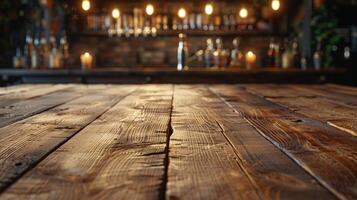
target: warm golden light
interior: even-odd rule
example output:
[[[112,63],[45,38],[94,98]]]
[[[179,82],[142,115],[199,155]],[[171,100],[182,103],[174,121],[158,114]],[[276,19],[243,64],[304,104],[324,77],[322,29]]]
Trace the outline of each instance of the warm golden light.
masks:
[[[247,69],[251,69],[251,68],[255,67],[257,58],[255,54],[251,51],[248,51],[245,56],[246,60],[246,65]]]
[[[118,19],[120,17],[120,13],[119,9],[115,8],[112,10],[112,17],[116,19]]]
[[[239,12],[239,16],[242,18],[246,18],[248,15],[248,10],[247,9],[243,7],[244,8],[241,8]]]
[[[279,11],[280,5],[280,1],[278,0],[272,0],[271,6],[273,10],[277,11],[278,9]]]
[[[88,11],[91,7],[90,1],[88,0],[83,0],[82,3],[82,8],[84,11]]]
[[[205,7],[205,13],[208,15],[212,15],[213,11],[213,5],[211,4],[206,4]]]
[[[154,12],[154,6],[151,4],[149,4],[147,5],[145,10],[147,15],[151,16]]]
[[[93,57],[90,53],[86,52],[85,53],[80,55],[81,65],[82,65],[82,69],[91,69],[93,65]]]
[[[178,12],[178,16],[181,18],[185,18],[186,16],[186,10],[184,8],[180,8]]]

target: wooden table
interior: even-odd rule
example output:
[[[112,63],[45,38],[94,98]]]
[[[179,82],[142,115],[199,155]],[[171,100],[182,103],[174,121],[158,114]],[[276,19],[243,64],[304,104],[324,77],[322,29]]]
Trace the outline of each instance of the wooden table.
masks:
[[[357,88],[337,85],[182,85],[50,85],[25,85],[0,88],[0,199],[180,199],[314,199],[357,199]]]

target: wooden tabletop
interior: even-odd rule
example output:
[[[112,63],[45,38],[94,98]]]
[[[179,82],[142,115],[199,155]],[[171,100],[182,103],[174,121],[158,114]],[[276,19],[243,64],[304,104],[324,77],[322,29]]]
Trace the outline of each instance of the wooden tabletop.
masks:
[[[337,85],[273,85],[269,84],[229,85],[100,85],[51,84],[38,85],[25,84],[0,89],[0,199],[180,199],[302,199],[306,200],[357,199],[357,88]]]

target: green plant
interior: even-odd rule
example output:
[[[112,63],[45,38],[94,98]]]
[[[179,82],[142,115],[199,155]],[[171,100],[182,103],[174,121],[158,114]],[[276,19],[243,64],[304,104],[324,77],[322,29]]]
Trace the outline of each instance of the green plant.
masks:
[[[331,67],[333,63],[333,50],[334,46],[338,46],[342,41],[342,37],[336,33],[336,29],[338,26],[338,20],[334,17],[326,6],[325,4],[318,9],[314,11],[313,16],[311,21],[312,37],[312,44],[313,49],[315,49],[319,41],[321,42],[323,54],[323,63],[324,67]]]

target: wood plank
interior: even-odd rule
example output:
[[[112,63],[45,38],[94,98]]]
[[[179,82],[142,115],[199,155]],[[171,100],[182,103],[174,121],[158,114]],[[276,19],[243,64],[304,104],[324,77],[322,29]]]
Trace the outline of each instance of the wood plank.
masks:
[[[21,92],[28,91],[28,90],[40,87],[44,87],[46,85],[50,85],[48,84],[18,84],[20,85],[16,85],[4,87],[0,87],[0,96],[3,95],[11,93]]]
[[[70,138],[80,130],[86,126],[132,91],[132,87],[124,86],[112,88],[98,92],[94,89],[92,93],[79,98],[67,103],[26,119],[1,128],[0,129],[0,189],[3,189],[15,180],[44,157]],[[95,88],[97,86],[91,86],[89,89]]]
[[[195,101],[193,107],[204,107],[205,123],[213,125],[217,125],[221,128],[221,132],[232,147],[237,157],[236,161],[256,187],[259,194],[262,198],[267,200],[272,199],[314,199],[318,198],[325,199],[334,199],[334,197],[324,188],[317,184],[315,180],[300,167],[272,144],[263,137],[243,118],[214,94],[207,88],[207,87],[194,86],[182,88],[186,91],[184,96],[195,96]],[[178,160],[174,158],[169,161],[174,164],[170,165],[169,169],[179,167],[186,171],[186,167],[179,166],[174,165]],[[180,179],[173,177],[172,185],[179,184],[186,184]],[[197,192],[193,187],[191,192],[187,192],[187,195]],[[176,156],[170,151],[170,156]],[[230,183],[236,186],[237,183]],[[206,183],[202,183],[203,188]],[[171,142],[170,147],[174,146]],[[186,131],[191,129],[190,126]],[[194,123],[194,120],[189,123]],[[177,133],[174,130],[174,135]],[[207,171],[206,177],[209,173]]]
[[[349,95],[353,96],[357,96],[357,88],[355,87],[341,85],[333,84],[326,84],[326,87],[331,89],[335,92],[336,92]]]
[[[344,131],[354,136],[357,136],[357,107],[339,103],[333,100],[328,99],[321,97],[317,94],[310,92],[309,94],[305,91],[298,90],[294,85],[283,86],[279,85],[244,85],[243,87],[249,91],[253,93],[268,99],[268,100],[279,104],[288,108],[293,111],[304,115],[321,121]],[[356,105],[357,103],[357,97],[356,99]]]
[[[323,98],[330,99],[334,101],[343,105],[352,106],[357,109],[357,93],[356,96],[351,95],[342,93],[340,93],[336,90],[331,88],[324,85],[302,85],[304,86],[298,85],[297,85],[292,86],[298,90],[308,93],[312,93]]]
[[[83,87],[78,87],[78,86],[74,88],[70,88],[58,91],[42,96],[36,97],[22,101],[6,106],[0,107],[0,127],[8,125],[12,123],[26,118],[42,112],[59,105],[70,101],[84,94],[88,90],[84,90]]]
[[[216,105],[206,101],[200,100],[207,98],[192,88],[193,86],[175,86],[172,121],[173,133],[170,138],[169,151],[169,159],[168,178],[166,198],[169,199],[261,199],[254,184],[241,168],[237,159],[238,159],[233,149],[222,133],[221,129],[211,114],[210,108]]]
[[[224,99],[240,114],[247,120],[266,138],[285,153],[314,177],[323,185],[340,199],[357,199],[357,138],[352,136],[332,127],[326,125],[321,122],[293,112],[281,106],[245,91],[234,86],[216,86],[211,88]]]
[[[167,151],[168,131],[172,102],[172,85],[146,85],[141,87],[129,96],[125,98],[104,114],[77,134],[70,140],[56,150],[7,190],[0,198],[5,199],[121,199],[158,199],[162,196],[165,177],[165,159]]]
[[[21,92],[11,93],[4,95],[0,96],[0,107],[8,106],[8,105],[22,101],[28,99],[40,96],[56,91],[65,89],[71,87],[73,87],[73,84],[60,84],[52,85],[48,84],[46,85],[42,85],[38,87],[36,87],[32,89]]]

